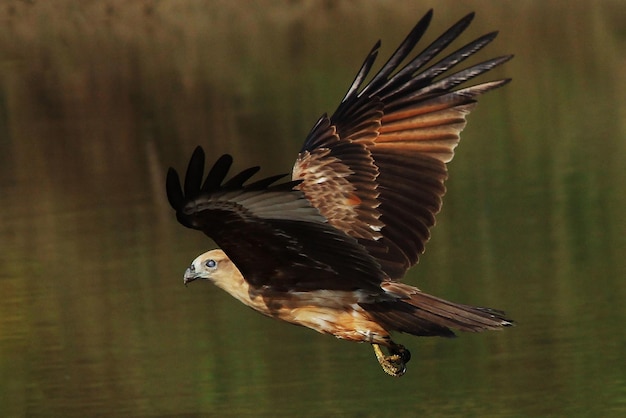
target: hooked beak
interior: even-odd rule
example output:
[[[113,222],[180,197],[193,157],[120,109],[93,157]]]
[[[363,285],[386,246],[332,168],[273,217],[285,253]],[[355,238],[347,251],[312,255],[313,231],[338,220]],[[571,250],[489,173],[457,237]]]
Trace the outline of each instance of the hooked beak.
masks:
[[[195,268],[191,265],[190,267],[186,269],[184,276],[184,284],[185,286],[189,283],[196,280],[202,278],[195,272]]]

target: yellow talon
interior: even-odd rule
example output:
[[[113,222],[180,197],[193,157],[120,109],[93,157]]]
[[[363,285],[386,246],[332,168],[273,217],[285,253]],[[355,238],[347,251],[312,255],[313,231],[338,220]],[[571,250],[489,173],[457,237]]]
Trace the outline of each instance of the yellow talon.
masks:
[[[395,377],[399,377],[403,375],[406,371],[406,367],[404,357],[401,352],[395,354],[385,355],[381,348],[379,344],[372,344],[376,356],[378,361],[382,367],[385,372],[390,375]],[[401,350],[405,350],[403,346]]]

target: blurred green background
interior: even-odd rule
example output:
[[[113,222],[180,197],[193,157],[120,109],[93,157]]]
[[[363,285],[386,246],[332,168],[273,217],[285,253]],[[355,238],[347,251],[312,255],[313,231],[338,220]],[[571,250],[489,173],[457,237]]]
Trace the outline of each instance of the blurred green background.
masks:
[[[626,217],[626,3],[622,1],[255,1],[57,1],[5,1],[0,4],[0,412],[3,417],[165,416],[552,417],[626,417],[626,336]],[[461,336],[456,340],[398,337],[414,353],[407,375],[397,380],[383,374],[369,346],[349,343],[261,317],[206,282],[183,287],[181,274],[192,259],[214,245],[201,234],[178,225],[165,199],[164,178],[168,165],[183,169],[194,146],[202,144],[212,160],[226,151],[235,155],[235,169],[261,164],[266,175],[289,171],[304,137],[322,112],[333,112],[369,49],[379,37],[383,42],[380,58],[386,59],[421,16],[433,6],[436,14],[422,47],[471,10],[478,14],[456,47],[496,28],[501,34],[477,59],[512,53],[517,57],[481,80],[512,76],[513,83],[484,97],[471,116],[449,173],[448,194],[426,253],[405,280],[431,293],[456,301],[505,309],[519,325],[500,333]]]

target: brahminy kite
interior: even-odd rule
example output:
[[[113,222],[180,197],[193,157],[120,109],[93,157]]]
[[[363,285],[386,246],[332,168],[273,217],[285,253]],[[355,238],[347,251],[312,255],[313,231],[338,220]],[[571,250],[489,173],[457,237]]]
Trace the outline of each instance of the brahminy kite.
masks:
[[[470,331],[497,330],[513,324],[501,311],[451,302],[428,294],[400,280],[423,252],[445,192],[446,164],[452,159],[468,114],[475,106],[478,96],[509,83],[507,78],[464,87],[459,86],[513,58],[509,55],[489,59],[454,72],[450,71],[495,39],[497,32],[486,34],[441,58],[435,58],[469,26],[474,14],[467,15],[412,58],[408,59],[432,19],[432,9],[420,20],[380,70],[366,83],[367,77],[377,57],[380,41],[371,50],[334,114],[321,116],[304,141],[288,182],[276,183],[284,174],[249,182],[260,167],[250,168],[226,179],[233,158],[222,154],[204,178],[205,154],[198,146],[190,159],[182,188],[177,172],[170,167],[166,182],[167,196],[180,224],[204,232],[221,248],[199,255],[184,273],[184,284],[199,279],[209,280],[248,306],[265,315],[343,339],[371,344],[384,371],[393,376],[403,376],[411,352],[390,338],[393,331],[420,336],[454,336],[453,330]]]

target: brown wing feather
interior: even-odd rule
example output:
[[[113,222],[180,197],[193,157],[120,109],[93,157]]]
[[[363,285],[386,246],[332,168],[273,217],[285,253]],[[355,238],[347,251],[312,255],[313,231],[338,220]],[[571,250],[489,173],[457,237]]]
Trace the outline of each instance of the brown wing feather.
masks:
[[[384,271],[393,279],[400,279],[409,267],[417,262],[430,236],[429,229],[435,224],[435,215],[440,211],[447,175],[446,163],[452,159],[468,114],[474,106],[476,97],[509,81],[497,80],[455,90],[457,86],[507,61],[511,56],[495,58],[451,74],[446,74],[449,70],[481,49],[495,38],[496,32],[482,36],[434,63],[433,59],[465,30],[473,18],[473,14],[467,15],[405,65],[400,66],[414,48],[428,27],[433,11],[424,16],[386,63],[366,86],[364,81],[377,56],[378,42],[369,54],[343,100],[331,118],[322,117],[308,136],[294,166],[293,179],[303,180],[299,188],[330,224],[356,238],[381,265]]]
[[[355,239],[328,224],[325,218],[313,207],[300,191],[294,189],[298,182],[290,182],[272,185],[280,176],[274,176],[249,184],[244,184],[256,172],[257,168],[245,170],[228,180],[224,181],[232,162],[231,156],[222,156],[215,164],[203,183],[204,153],[199,146],[192,156],[184,182],[184,192],[176,171],[172,169],[168,172],[166,186],[169,202],[176,211],[178,220],[187,227],[200,230],[213,239],[234,263],[248,282],[255,286],[267,286],[277,291],[344,290],[368,290],[375,300],[388,298],[381,289],[380,284],[386,277],[379,265]]]
[[[379,173],[365,144],[347,140],[341,140],[327,117],[323,116],[314,127],[313,134],[317,140],[317,147],[301,152],[293,170],[292,179],[302,181],[297,187],[332,225],[351,236],[371,241],[381,238],[380,230],[384,225],[378,220],[381,215],[377,208],[379,204],[376,178]]]

